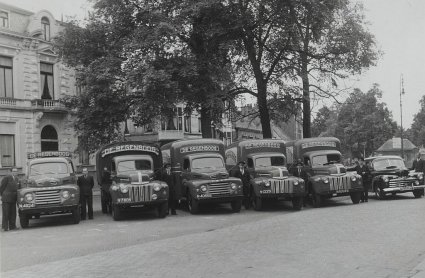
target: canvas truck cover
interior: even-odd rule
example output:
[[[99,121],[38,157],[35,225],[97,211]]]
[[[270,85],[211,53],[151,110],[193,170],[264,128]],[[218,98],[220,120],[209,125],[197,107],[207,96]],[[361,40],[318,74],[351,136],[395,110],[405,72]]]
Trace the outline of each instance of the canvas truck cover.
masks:
[[[173,168],[177,166],[177,163],[182,163],[183,157],[190,154],[207,153],[213,153],[220,154],[224,159],[224,144],[222,141],[215,139],[187,139],[185,140],[181,140],[168,143],[161,147],[161,150],[164,161],[164,163],[170,163]]]
[[[225,156],[226,160],[226,165],[231,167],[236,165],[240,161],[246,161],[246,157],[250,154],[255,153],[279,153],[285,155],[286,151],[285,148],[285,144],[283,140],[269,139],[258,139],[256,140],[245,140],[233,143],[226,150]]]
[[[104,170],[105,166],[110,173],[111,171],[111,163],[113,158],[117,156],[126,155],[132,155],[143,154],[151,156],[153,159],[154,166],[154,170],[159,170],[162,166],[162,158],[161,153],[159,147],[156,143],[149,142],[131,141],[122,142],[109,144],[102,147],[96,154],[96,169],[97,177],[99,184],[102,180]]]
[[[287,160],[289,164],[294,162],[297,159],[302,157],[306,153],[314,151],[325,150],[340,150],[340,140],[334,137],[316,137],[314,138],[307,138],[288,142],[286,146]]]

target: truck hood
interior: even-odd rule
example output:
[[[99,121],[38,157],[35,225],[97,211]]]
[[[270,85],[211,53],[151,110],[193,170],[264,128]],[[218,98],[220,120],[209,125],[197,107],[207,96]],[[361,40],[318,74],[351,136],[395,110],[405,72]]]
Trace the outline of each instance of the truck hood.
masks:
[[[28,179],[26,185],[26,187],[51,187],[69,184],[76,184],[76,178],[73,176],[66,176],[64,177],[54,177],[56,178],[50,177],[41,177],[37,178],[33,177]]]
[[[154,177],[154,173],[151,171],[134,171],[123,174],[119,174],[117,177],[118,180],[122,182],[129,182],[132,184],[144,184],[150,182]]]
[[[204,173],[192,172],[191,171],[190,176],[192,179],[196,179],[213,180],[222,179],[226,179],[230,176],[229,175],[226,171],[212,171],[214,172]]]
[[[314,166],[312,169],[315,175],[332,175],[343,174],[347,172],[347,171],[344,165],[342,164],[336,163],[338,164],[333,164],[318,166]]]
[[[273,177],[277,178],[282,177],[280,178],[289,176],[289,173],[286,167],[272,166],[268,167],[256,168],[255,173],[256,171],[256,177]]]

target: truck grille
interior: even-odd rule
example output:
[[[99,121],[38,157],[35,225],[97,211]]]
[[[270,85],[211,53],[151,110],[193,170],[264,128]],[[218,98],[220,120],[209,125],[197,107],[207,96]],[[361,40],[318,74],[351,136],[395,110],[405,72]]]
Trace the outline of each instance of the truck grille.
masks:
[[[351,180],[350,176],[341,176],[339,177],[330,177],[329,180],[330,190],[333,191],[335,190],[337,193],[341,193],[348,192],[349,189],[351,189]]]
[[[142,186],[144,185],[135,186],[133,185],[129,187],[129,198],[130,198],[132,202],[144,202],[151,201],[152,191],[152,186],[148,185]]]
[[[390,180],[389,183],[390,186],[399,186],[397,187],[411,186],[414,181],[413,179],[392,179],[394,180]]]
[[[214,198],[214,196],[225,195],[229,195],[230,193],[230,187],[229,183],[225,182],[216,182],[218,183],[213,183],[209,184],[209,192]]]
[[[268,182],[270,183],[271,191],[271,192],[275,194],[282,193],[293,193],[293,183],[289,180],[282,180],[272,179]]]
[[[58,190],[47,190],[45,191],[38,191],[34,192],[35,194],[35,204],[38,205],[58,204],[62,203],[61,202],[60,191]]]

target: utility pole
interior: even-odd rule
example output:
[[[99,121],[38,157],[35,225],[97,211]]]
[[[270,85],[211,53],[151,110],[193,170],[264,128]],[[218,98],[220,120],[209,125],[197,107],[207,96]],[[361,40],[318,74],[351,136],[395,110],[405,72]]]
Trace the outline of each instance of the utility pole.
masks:
[[[404,161],[404,147],[403,130],[403,124],[402,107],[402,95],[404,95],[404,83],[403,76],[401,73],[400,91],[400,115],[401,121],[400,123],[401,129],[400,135],[401,139],[401,156]]]

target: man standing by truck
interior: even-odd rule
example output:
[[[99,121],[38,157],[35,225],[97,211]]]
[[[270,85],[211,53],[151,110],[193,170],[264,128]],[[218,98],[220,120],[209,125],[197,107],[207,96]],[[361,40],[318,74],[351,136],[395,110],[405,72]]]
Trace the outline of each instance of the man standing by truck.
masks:
[[[80,192],[81,214],[81,220],[85,220],[87,211],[88,209],[88,217],[89,219],[93,219],[93,195],[92,190],[94,186],[94,181],[92,177],[88,176],[88,172],[87,168],[83,168],[84,169],[82,171],[83,175],[79,177],[77,183],[80,188]]]
[[[166,163],[163,170],[162,177],[162,181],[166,182],[168,186],[169,190],[169,199],[168,197],[169,208],[171,211],[171,215],[177,215],[176,210],[176,193],[175,186],[174,177],[171,171],[171,165],[170,163]]]
[[[0,192],[2,203],[2,228],[4,231],[13,230],[17,229],[16,224],[16,213],[17,191],[19,188],[19,183],[17,175],[16,177],[17,172],[17,168],[12,166],[11,171],[11,175],[7,176],[2,179],[0,188]]]
[[[244,197],[243,202],[245,209],[249,209],[250,207],[250,191],[249,193],[250,187],[250,181],[251,177],[248,171],[246,171],[245,166],[245,162],[241,160],[238,164],[238,168],[234,173],[234,177],[241,179],[241,180],[243,184],[243,193]]]

